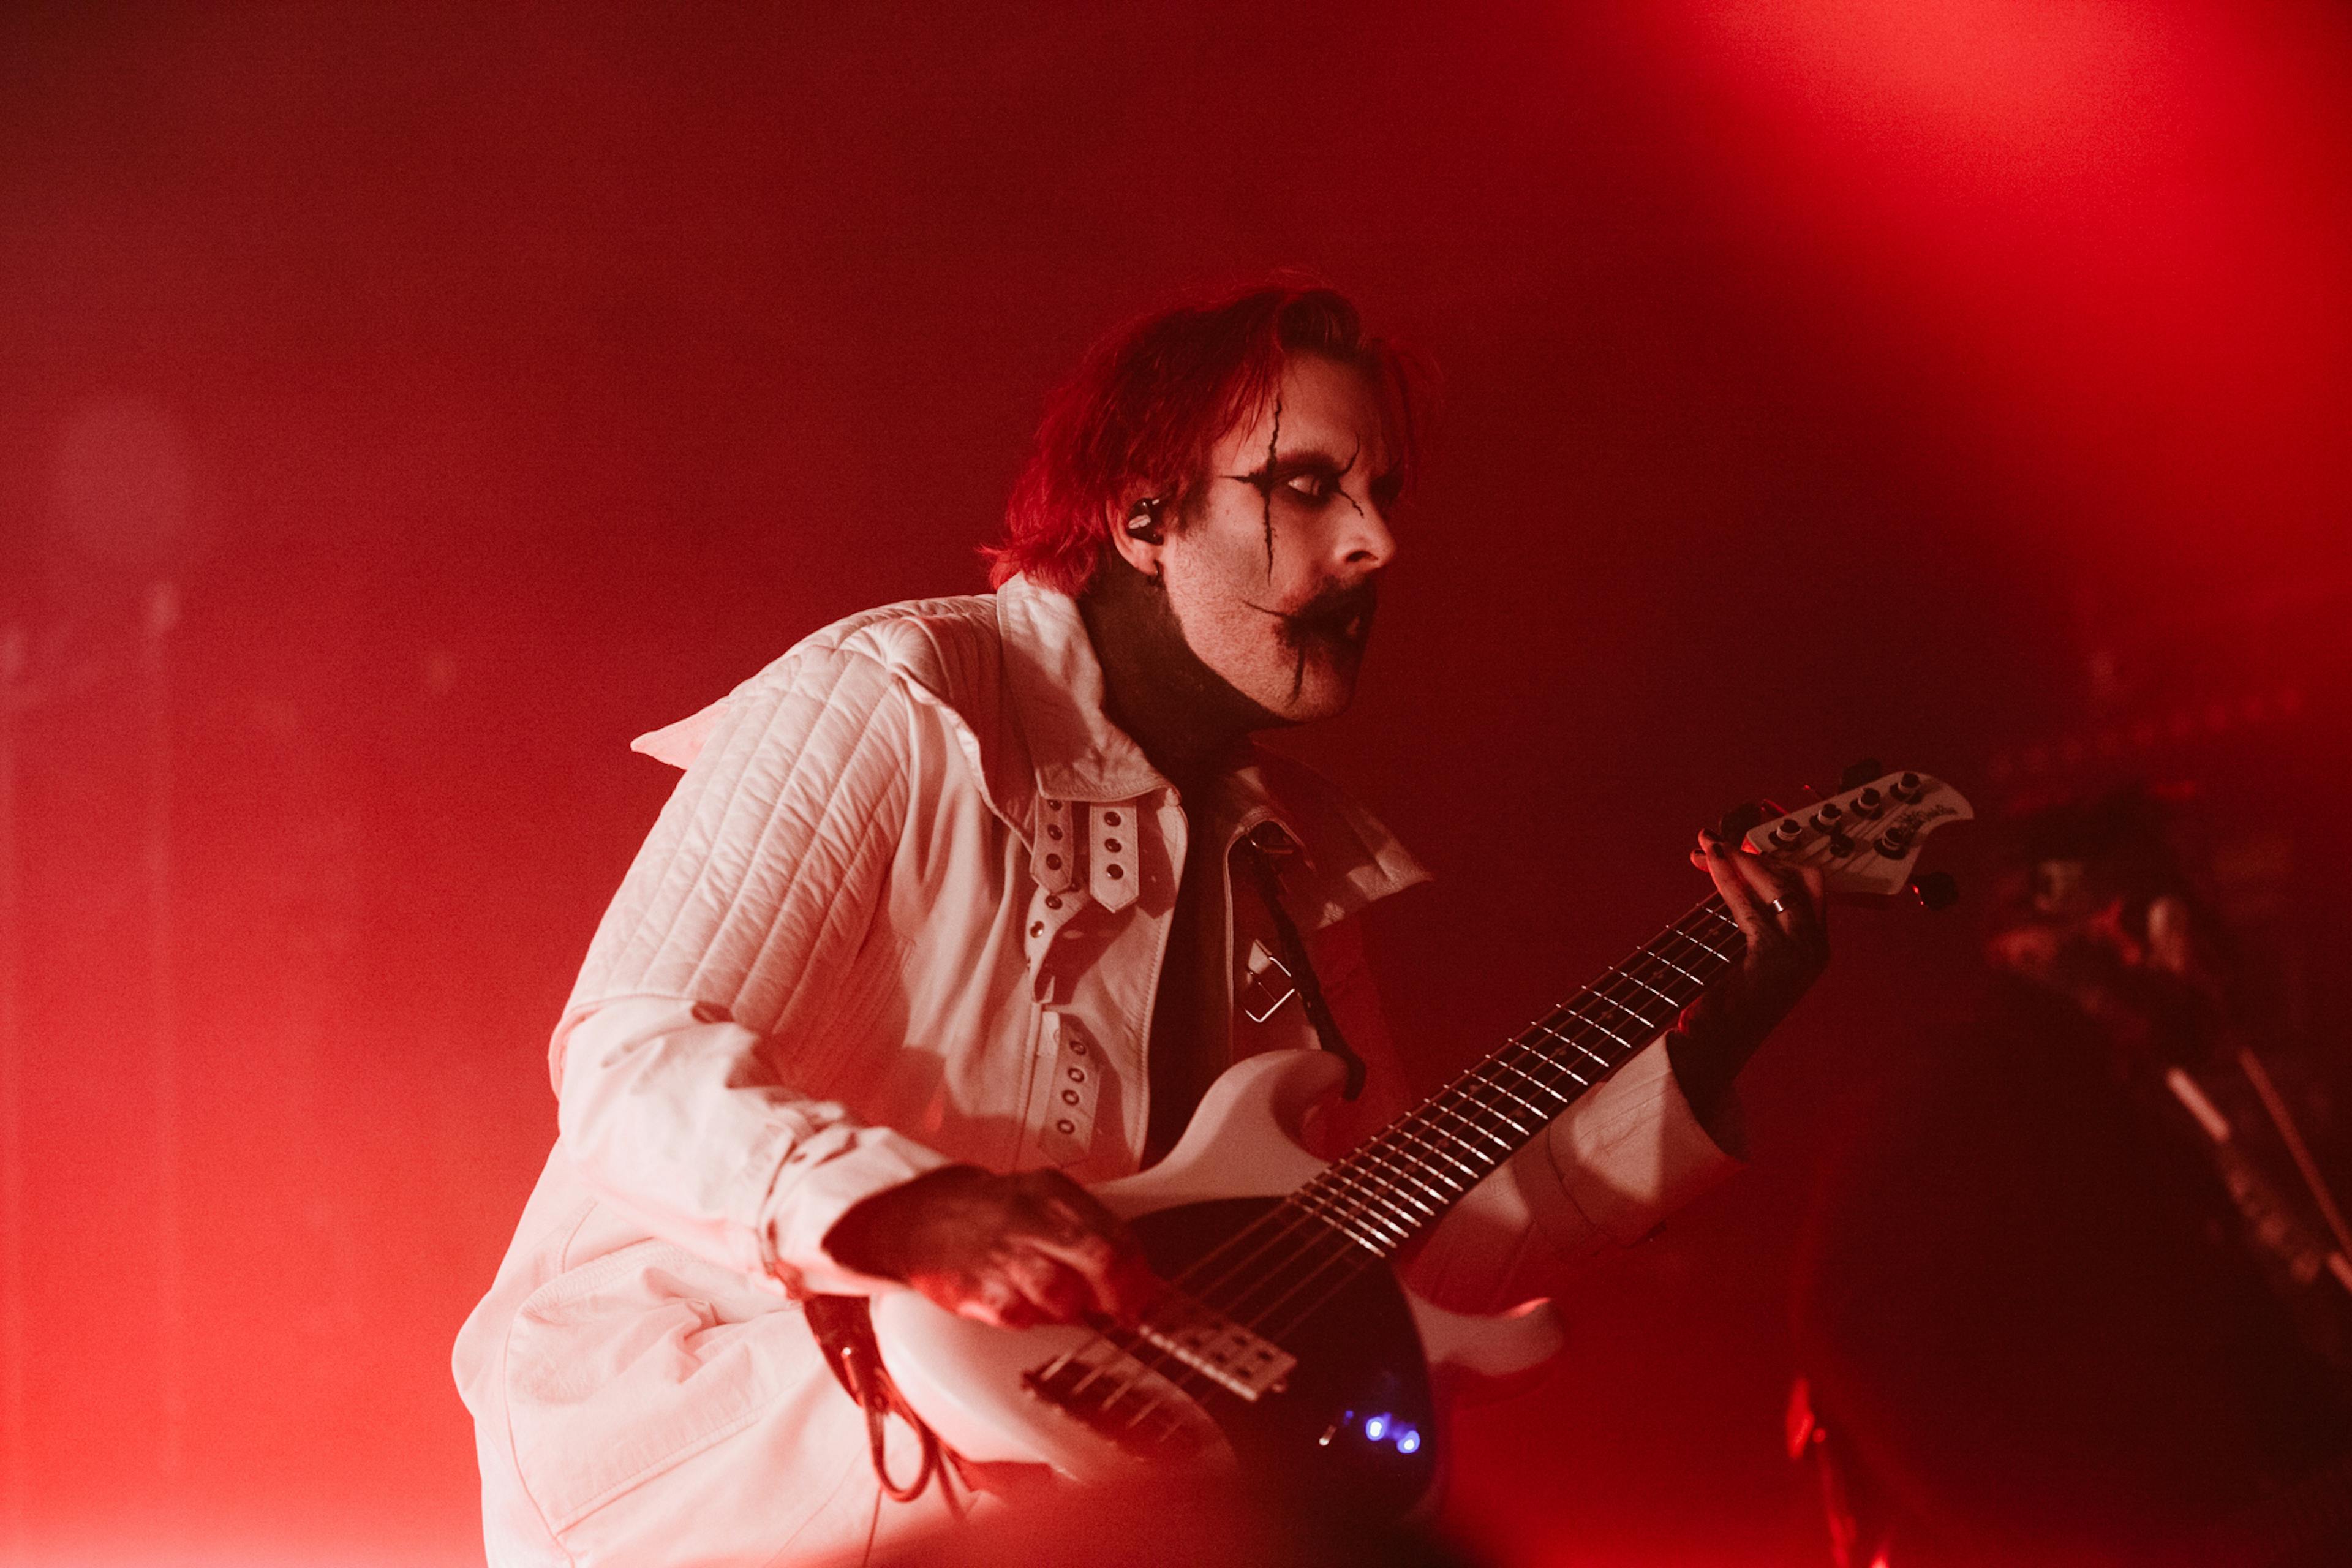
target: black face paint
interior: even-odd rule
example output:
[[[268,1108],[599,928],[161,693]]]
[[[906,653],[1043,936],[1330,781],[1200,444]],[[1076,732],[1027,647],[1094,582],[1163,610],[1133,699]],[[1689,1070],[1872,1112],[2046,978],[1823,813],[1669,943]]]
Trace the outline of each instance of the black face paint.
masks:
[[[1277,620],[1279,638],[1294,651],[1294,701],[1303,689],[1304,668],[1310,651],[1320,646],[1334,663],[1349,668],[1360,661],[1370,637],[1377,607],[1377,580],[1367,578],[1351,584],[1328,583],[1297,610],[1285,612],[1256,605],[1250,606]]]
[[[1099,572],[1079,600],[1079,608],[1104,673],[1107,713],[1139,743],[1162,773],[1184,787],[1203,770],[1220,765],[1244,733],[1283,726],[1286,721],[1234,687],[1199,658],[1184,636],[1160,582],[1139,572],[1115,552],[1107,553]]]
[[[1272,500],[1283,405],[1278,390],[1275,396],[1265,471],[1266,479],[1259,487],[1262,498],[1264,534],[1266,556],[1266,571],[1270,583],[1275,570],[1275,544],[1272,514]]]
[[[1373,579],[1365,579],[1349,586],[1328,582],[1297,609],[1287,611],[1252,603],[1248,606],[1278,621],[1278,637],[1295,655],[1291,700],[1296,702],[1303,691],[1305,669],[1310,652],[1321,646],[1334,665],[1349,669],[1360,662],[1372,621],[1376,592]],[[1265,462],[1256,472],[1218,476],[1254,487],[1260,494],[1269,584],[1276,570],[1272,499],[1278,487],[1297,489],[1294,500],[1314,508],[1328,505],[1334,496],[1345,500],[1360,519],[1369,517],[1361,503],[1348,492],[1344,481],[1361,459],[1364,448],[1360,438],[1344,463],[1312,450],[1284,460],[1279,448],[1282,402],[1276,394]],[[1394,488],[1386,475],[1375,480],[1376,489]],[[1311,479],[1313,488],[1298,489],[1300,479]]]
[[[1275,612],[1283,624],[1282,634],[1285,641],[1295,643],[1302,639],[1319,639],[1360,647],[1368,639],[1377,605],[1378,580],[1368,578],[1347,584],[1328,582],[1294,612]]]
[[[1344,482],[1361,458],[1360,444],[1344,464],[1318,452],[1307,451],[1285,459],[1278,453],[1279,425],[1278,414],[1266,463],[1253,472],[1218,476],[1249,485],[1260,493],[1266,533],[1269,577],[1273,573],[1271,502],[1277,490],[1291,490],[1293,500],[1309,507],[1326,506],[1335,499],[1345,500],[1360,517],[1369,517],[1360,502],[1347,491]],[[1390,504],[1381,494],[1395,488],[1391,477],[1374,479],[1371,491],[1376,503]],[[1297,482],[1303,479],[1310,482],[1305,489]]]

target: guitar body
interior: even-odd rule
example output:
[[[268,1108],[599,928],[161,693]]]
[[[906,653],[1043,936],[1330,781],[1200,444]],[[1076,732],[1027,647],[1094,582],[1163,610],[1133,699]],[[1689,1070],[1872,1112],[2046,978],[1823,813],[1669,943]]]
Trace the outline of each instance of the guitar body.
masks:
[[[1438,1392],[1451,1372],[1501,1377],[1543,1362],[1563,1342],[1559,1321],[1548,1307],[1503,1318],[1472,1318],[1442,1310],[1412,1294],[1384,1263],[1372,1262],[1281,1330],[1278,1349],[1296,1360],[1277,1385],[1248,1397],[1195,1377],[1180,1388],[1126,1361],[1106,1376],[1131,1378],[1185,1407],[1198,1458],[1398,1517],[1432,1500],[1445,1452]],[[1177,1279],[1326,1168],[1295,1137],[1306,1110],[1336,1089],[1342,1070],[1337,1058],[1312,1051],[1272,1053],[1237,1064],[1213,1084],[1175,1149],[1152,1169],[1093,1189],[1129,1225],[1161,1278]],[[910,1404],[952,1448],[972,1460],[1042,1462],[1079,1481],[1108,1481],[1148,1459],[1031,1388],[1034,1373],[1099,1339],[1087,1328],[997,1329],[950,1314],[911,1290],[876,1298],[872,1315],[884,1362]]]

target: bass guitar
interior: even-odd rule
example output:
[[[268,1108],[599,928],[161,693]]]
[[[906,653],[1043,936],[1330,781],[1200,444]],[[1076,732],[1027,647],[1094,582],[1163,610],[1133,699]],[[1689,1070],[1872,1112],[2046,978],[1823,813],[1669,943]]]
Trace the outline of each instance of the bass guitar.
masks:
[[[952,1448],[971,1460],[1044,1463],[1081,1482],[1108,1481],[1139,1464],[1202,1463],[1283,1475],[1302,1489],[1397,1518],[1432,1498],[1445,1452],[1438,1390],[1452,1374],[1504,1377],[1549,1358],[1565,1336],[1549,1302],[1498,1318],[1459,1315],[1423,1300],[1399,1280],[1391,1260],[1576,1100],[1669,1026],[1712,980],[1741,958],[1745,942],[1720,899],[1710,897],[1422,1103],[1332,1163],[1307,1153],[1295,1134],[1308,1109],[1338,1089],[1343,1064],[1324,1051],[1276,1051],[1238,1062],[1213,1083],[1171,1154],[1149,1170],[1091,1189],[1132,1231],[1157,1272],[1172,1286],[1134,1329],[998,1329],[953,1315],[910,1289],[875,1298],[872,1321],[883,1362],[910,1406]],[[1881,898],[1906,889],[1927,834],[1973,813],[1958,792],[1924,773],[1890,773],[1750,829],[1745,846],[1779,864],[1819,869],[1832,893]]]

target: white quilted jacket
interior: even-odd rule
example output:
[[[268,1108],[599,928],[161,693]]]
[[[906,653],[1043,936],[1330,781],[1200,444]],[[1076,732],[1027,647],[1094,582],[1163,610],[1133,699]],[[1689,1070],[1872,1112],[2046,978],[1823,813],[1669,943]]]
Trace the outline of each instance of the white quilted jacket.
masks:
[[[877,1504],[860,1415],[825,1373],[793,1295],[894,1289],[835,1264],[820,1245],[832,1222],[858,1199],[951,1159],[1005,1170],[1052,1164],[1090,1182],[1136,1170],[1147,1124],[1145,1042],[1187,831],[1174,790],[1101,712],[1102,679],[1074,602],[1016,579],[994,595],[895,605],[812,636],[717,705],[637,744],[687,769],[602,922],[550,1050],[561,1133],[495,1282],[459,1335],[454,1370],[476,1423],[492,1564],[761,1564],[830,1555],[920,1519],[928,1505]],[[1633,1241],[1731,1165],[1693,1119],[1656,1045],[1579,1103],[1454,1212],[1415,1264],[1415,1283],[1455,1308],[1495,1308],[1546,1291],[1568,1261],[1612,1240]],[[1333,1152],[1401,1108],[1399,1075],[1348,915],[1424,875],[1379,825],[1299,766],[1265,755],[1231,778],[1217,818],[1232,837],[1272,820],[1299,846],[1285,889],[1342,1026],[1371,1064],[1372,1089],[1315,1131]],[[1295,999],[1260,1024],[1234,1013],[1233,1054],[1316,1044]],[[1233,911],[1235,989],[1255,950],[1276,947],[1244,898]]]

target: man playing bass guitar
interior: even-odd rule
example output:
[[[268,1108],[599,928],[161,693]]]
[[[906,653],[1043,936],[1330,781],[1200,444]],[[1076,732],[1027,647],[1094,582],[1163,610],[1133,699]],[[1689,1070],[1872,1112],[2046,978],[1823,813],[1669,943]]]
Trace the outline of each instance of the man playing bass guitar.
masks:
[[[477,1425],[492,1564],[765,1563],[823,1558],[944,1513],[956,1485],[1011,1483],[885,1413],[862,1299],[907,1289],[990,1325],[1135,1324],[1162,1286],[1128,1231],[1086,1188],[1159,1162],[1224,1068],[1268,1050],[1340,1051],[1362,1091],[1318,1113],[1318,1152],[1335,1154],[1402,1105],[1402,1075],[1373,1005],[1355,916],[1423,874],[1379,824],[1305,768],[1251,744],[1254,733],[1334,717],[1350,702],[1415,459],[1414,388],[1405,363],[1329,290],[1274,286],[1158,313],[1104,340],[1052,402],[992,559],[995,592],[885,606],[816,632],[712,707],[638,743],[686,770],[600,927],[550,1051],[561,1132],[497,1279],[458,1339],[455,1371]],[[1733,1077],[1827,961],[1820,882],[1704,836],[1698,852],[1746,948],[1690,1008],[1444,1214],[1405,1269],[1423,1295],[1465,1312],[1537,1298],[1578,1255],[1638,1237],[1728,1170]]]

